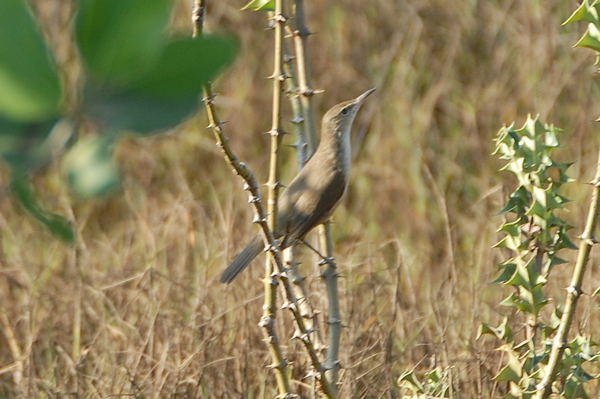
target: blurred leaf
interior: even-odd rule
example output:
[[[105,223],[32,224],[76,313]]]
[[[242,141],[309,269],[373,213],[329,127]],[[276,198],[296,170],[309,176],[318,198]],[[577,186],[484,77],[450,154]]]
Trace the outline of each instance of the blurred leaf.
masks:
[[[198,108],[198,99],[196,94],[176,99],[146,96],[131,91],[121,92],[107,88],[96,87],[88,84],[85,91],[84,98],[86,111],[88,115],[100,123],[102,128],[117,130],[127,130],[144,133],[170,128],[180,123]]]
[[[53,120],[42,123],[19,123],[0,118],[0,156],[14,168],[21,172],[40,167],[46,165],[65,145],[72,135],[73,129],[71,123],[67,120]]]
[[[197,95],[201,92],[203,84],[215,77],[217,73],[233,60],[236,49],[233,41],[222,37],[205,35],[195,38],[189,38],[177,40],[168,44],[158,59],[156,64],[127,88],[145,95],[175,98],[184,96]]]
[[[160,55],[167,40],[165,31],[170,14],[171,0],[81,0],[76,22],[76,33],[80,51],[82,56],[92,73],[103,80],[107,80],[112,83],[128,83],[153,66]]]
[[[36,194],[30,186],[26,177],[16,172],[12,179],[11,186],[12,190],[15,196],[29,213],[46,227],[51,233],[67,242],[72,243],[75,237],[75,232],[67,219],[59,215],[50,213],[43,209],[37,202]]]
[[[100,196],[106,194],[115,188],[119,182],[119,176],[117,168],[113,159],[110,153],[110,146],[112,143],[111,137],[104,137],[100,139],[80,140],[69,152],[65,160],[65,167],[70,184],[75,193],[84,198]]]
[[[583,387],[583,383],[587,382],[587,378],[580,379],[581,375],[577,375],[573,374],[568,379],[564,387],[563,394],[565,398],[570,399],[589,399],[589,397],[585,391]]]
[[[89,115],[110,130],[128,130],[144,133],[171,128],[180,123],[198,108],[198,96],[202,89],[202,85],[215,76],[217,72],[233,59],[235,47],[232,41],[215,36],[195,38],[175,41],[169,44],[152,69],[124,89],[89,83],[84,92],[84,107]]]
[[[266,11],[273,11],[274,9],[275,4],[274,0],[251,0],[250,2],[245,5],[242,9],[243,10]]]
[[[399,376],[397,381],[398,385],[407,389],[414,393],[424,393],[424,387],[415,374],[413,369],[409,371],[406,371]]]
[[[61,99],[61,88],[52,62],[40,33],[23,0],[1,0],[0,5],[0,115],[21,122],[40,122],[57,115],[59,103]]]

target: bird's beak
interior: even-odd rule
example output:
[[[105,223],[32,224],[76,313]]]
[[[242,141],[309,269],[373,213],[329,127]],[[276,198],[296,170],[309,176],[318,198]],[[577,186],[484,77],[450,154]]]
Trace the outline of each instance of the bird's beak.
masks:
[[[354,101],[354,103],[358,105],[362,105],[362,104],[366,98],[376,90],[376,88],[371,88],[364,93],[357,97]]]

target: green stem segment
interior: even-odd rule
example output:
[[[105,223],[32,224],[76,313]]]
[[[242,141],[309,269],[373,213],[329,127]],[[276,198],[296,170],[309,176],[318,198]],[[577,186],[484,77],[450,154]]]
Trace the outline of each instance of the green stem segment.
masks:
[[[560,360],[562,359],[567,343],[568,334],[575,313],[578,300],[582,293],[582,281],[589,258],[592,245],[597,242],[593,235],[596,228],[599,210],[600,190],[600,152],[595,176],[591,183],[593,186],[592,198],[585,229],[582,235],[575,267],[570,285],[567,290],[568,292],[560,324],[555,336],[545,375],[537,388],[535,399],[547,399],[552,392],[552,385],[555,380],[559,370]]]
[[[330,230],[330,223],[329,221],[318,227],[320,249],[325,252],[327,259],[322,262],[328,265],[322,276],[325,281],[329,305],[329,313],[327,322],[328,326],[328,345],[325,363],[326,372],[325,376],[330,383],[334,394],[337,395],[337,388],[336,383],[340,367],[339,356],[339,350],[342,325],[341,317],[339,307],[338,288],[337,281],[339,275],[337,271],[337,266],[333,260],[333,254]]]
[[[279,196],[280,180],[280,160],[279,153],[283,136],[281,128],[281,108],[283,87],[285,79],[283,68],[283,33],[286,22],[283,12],[283,0],[275,0],[275,30],[273,86],[272,125],[270,132],[271,138],[270,166],[268,186],[268,225],[271,231],[277,231],[277,217],[278,211],[277,204]],[[266,259],[264,284],[265,296],[263,310],[263,315],[259,324],[263,329],[264,337],[273,360],[280,396],[290,395],[292,391],[287,376],[287,362],[282,354],[276,332],[278,272],[274,267],[273,255],[269,255]]]
[[[301,103],[308,147],[307,150],[308,154],[312,154],[316,150],[317,144],[317,136],[312,97],[313,97],[314,91],[311,86],[311,82],[308,55],[308,37],[310,33],[305,23],[303,0],[294,0],[295,10],[294,17],[295,25],[293,29],[293,33],[297,63],[298,79],[299,86],[298,91]]]

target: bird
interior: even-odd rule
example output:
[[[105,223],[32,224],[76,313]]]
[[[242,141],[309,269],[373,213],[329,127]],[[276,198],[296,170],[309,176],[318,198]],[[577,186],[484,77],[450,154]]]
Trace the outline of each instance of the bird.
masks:
[[[374,92],[373,87],[354,99],[333,106],[323,117],[321,127],[321,138],[316,151],[280,196],[277,225],[274,235],[279,241],[281,251],[303,240],[305,235],[315,227],[327,221],[339,204],[349,182],[351,158],[351,128],[356,115],[367,97]],[[236,256],[219,278],[221,283],[231,283],[265,248],[263,237],[258,233],[240,254]]]

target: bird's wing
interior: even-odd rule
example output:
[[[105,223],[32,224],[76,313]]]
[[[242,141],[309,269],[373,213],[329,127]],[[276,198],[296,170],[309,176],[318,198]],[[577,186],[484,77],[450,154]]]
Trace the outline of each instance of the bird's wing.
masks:
[[[280,230],[285,237],[283,243],[284,248],[303,238],[307,233],[319,224],[324,222],[331,215],[343,194],[345,189],[344,179],[333,178],[330,184],[323,186],[321,181],[318,186],[320,190],[317,190],[315,184],[311,184],[310,179],[306,179],[301,173],[290,185],[290,186],[283,194],[281,198],[281,217]]]

